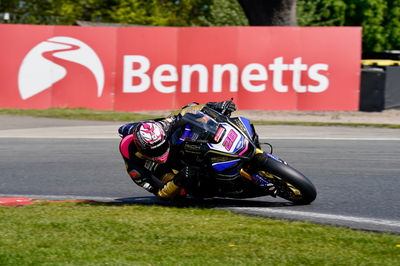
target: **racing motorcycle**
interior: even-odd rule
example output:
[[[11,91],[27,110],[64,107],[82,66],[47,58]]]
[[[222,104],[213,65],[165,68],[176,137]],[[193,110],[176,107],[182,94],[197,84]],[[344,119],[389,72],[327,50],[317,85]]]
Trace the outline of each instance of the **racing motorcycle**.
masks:
[[[254,127],[249,120],[243,117],[228,117],[223,115],[224,111],[218,112],[210,108],[204,107],[202,111],[184,114],[182,118],[185,126],[175,132],[171,140],[172,145],[177,152],[173,160],[181,165],[186,165],[197,169],[200,174],[190,179],[184,187],[187,194],[197,198],[227,197],[232,198],[251,198],[269,195],[275,197],[280,197],[296,204],[309,204],[316,199],[316,188],[310,180],[297,170],[288,165],[285,161],[268,152],[262,150]]]

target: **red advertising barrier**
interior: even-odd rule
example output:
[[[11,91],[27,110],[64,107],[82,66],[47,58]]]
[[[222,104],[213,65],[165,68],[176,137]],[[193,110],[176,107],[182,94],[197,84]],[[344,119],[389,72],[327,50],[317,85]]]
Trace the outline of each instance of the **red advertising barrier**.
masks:
[[[357,27],[236,27],[190,28],[161,27],[115,28],[60,26],[4,25],[0,26],[0,35],[4,41],[0,43],[0,108],[84,107],[93,109],[133,111],[174,109],[193,101],[200,102],[226,100],[233,97],[239,109],[278,110],[358,110],[361,45],[361,29]]]

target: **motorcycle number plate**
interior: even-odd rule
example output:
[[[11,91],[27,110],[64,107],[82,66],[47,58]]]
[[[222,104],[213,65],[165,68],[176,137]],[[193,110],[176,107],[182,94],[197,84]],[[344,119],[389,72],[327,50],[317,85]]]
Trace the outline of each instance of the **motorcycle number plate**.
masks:
[[[244,143],[244,138],[239,131],[238,131],[234,128],[228,124],[224,123],[225,124],[222,124],[225,129],[227,133],[220,139],[219,143],[215,144],[208,144],[211,149],[214,150],[224,152],[232,153],[234,154],[243,147]]]

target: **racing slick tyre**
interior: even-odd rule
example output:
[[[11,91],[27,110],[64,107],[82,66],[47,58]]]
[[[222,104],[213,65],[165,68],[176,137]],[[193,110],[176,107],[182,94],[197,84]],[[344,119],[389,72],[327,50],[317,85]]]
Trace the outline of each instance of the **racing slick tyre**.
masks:
[[[274,184],[277,190],[277,196],[281,197],[294,203],[298,205],[304,205],[309,204],[315,200],[317,194],[316,189],[312,182],[300,172],[282,161],[271,158],[269,158],[265,161],[263,169],[265,172],[260,173],[268,178],[268,180]]]

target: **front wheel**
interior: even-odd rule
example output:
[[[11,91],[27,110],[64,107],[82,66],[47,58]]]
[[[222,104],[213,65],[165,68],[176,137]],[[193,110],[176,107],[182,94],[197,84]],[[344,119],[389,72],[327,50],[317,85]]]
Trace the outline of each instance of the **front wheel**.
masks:
[[[277,196],[283,198],[292,202],[296,204],[302,205],[309,204],[315,200],[317,193],[315,187],[310,180],[301,173],[295,169],[288,165],[280,161],[276,160],[272,158],[268,158],[264,164],[263,170],[259,172],[259,175],[264,176],[269,181],[274,184],[277,189]]]

